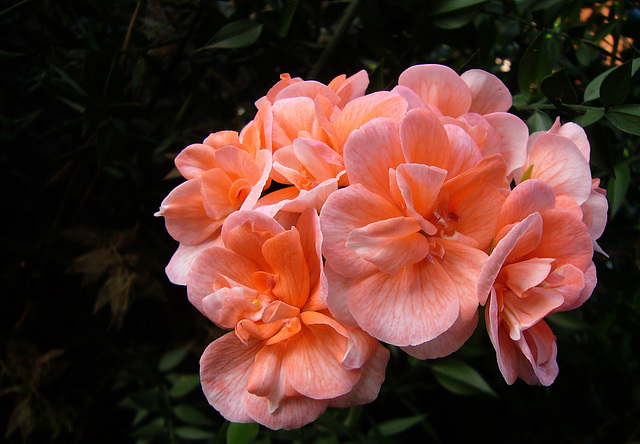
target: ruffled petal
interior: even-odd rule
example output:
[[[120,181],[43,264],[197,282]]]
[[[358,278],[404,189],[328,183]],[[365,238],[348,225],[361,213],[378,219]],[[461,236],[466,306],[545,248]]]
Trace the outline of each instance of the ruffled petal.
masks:
[[[391,218],[403,216],[399,209],[389,201],[371,192],[359,183],[337,191],[330,195],[322,209],[320,216],[323,236],[323,253],[327,262],[333,270],[347,277],[355,277],[374,272],[378,268],[369,262],[361,258],[358,254],[346,247],[346,243],[349,235],[354,229],[362,228],[372,223]]]
[[[451,327],[458,317],[460,304],[457,290],[450,276],[439,262],[423,261],[412,266],[406,267],[391,275],[379,272],[363,278],[354,279],[349,290],[348,303],[350,311],[362,329],[381,341],[400,346],[421,344],[438,336]]]
[[[474,112],[482,115],[494,112],[504,112],[508,111],[512,104],[512,99],[511,94],[502,81],[492,74],[480,69],[472,69],[465,72],[460,76],[466,84],[471,92],[472,96],[472,101],[469,112]]]
[[[253,366],[256,355],[263,345],[258,341],[252,341],[248,346],[244,344],[236,337],[235,333],[228,333],[210,344],[205,350],[200,360],[200,379],[204,393],[209,403],[228,421],[245,423],[253,421],[243,403],[250,371]]]
[[[407,69],[399,76],[398,85],[405,86],[415,91],[421,98],[425,102],[433,105],[440,109],[444,115],[457,117],[467,112],[472,104],[472,93],[467,85],[454,70],[446,66],[434,64],[428,64],[424,65],[416,65]]]

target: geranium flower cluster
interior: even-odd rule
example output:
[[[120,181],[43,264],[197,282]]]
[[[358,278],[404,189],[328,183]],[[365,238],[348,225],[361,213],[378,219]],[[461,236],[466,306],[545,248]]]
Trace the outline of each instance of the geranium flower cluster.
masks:
[[[459,74],[442,65],[416,65],[402,72],[395,89],[365,94],[369,79],[364,70],[348,78],[342,74],[327,85],[284,75],[257,103],[256,117],[239,133],[222,130],[183,150],[174,162],[186,180],[165,198],[157,215],[164,216],[168,232],[180,243],[166,270],[171,282],[186,286],[190,302],[220,328],[233,330],[210,344],[201,358],[201,383],[210,404],[231,422],[257,422],[273,429],[300,427],[316,419],[327,407],[346,407],[370,402],[377,397],[390,353],[380,342],[396,346],[418,359],[440,358],[458,350],[476,329],[480,306],[484,306],[487,331],[506,382],[511,384],[519,377],[530,384],[550,385],[558,373],[556,339],[544,318],[552,313],[576,309],[590,296],[597,281],[592,255],[606,224],[607,199],[589,170],[590,147],[584,131],[577,124],[556,122],[549,131],[530,134],[525,123],[509,112],[513,98],[499,78],[478,69]]]

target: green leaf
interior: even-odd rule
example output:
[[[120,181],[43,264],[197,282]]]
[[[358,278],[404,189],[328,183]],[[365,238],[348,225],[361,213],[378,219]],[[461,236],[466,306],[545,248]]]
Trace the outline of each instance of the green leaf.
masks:
[[[214,424],[213,421],[208,418],[198,410],[191,406],[186,404],[182,404],[177,406],[172,409],[177,418],[186,423],[191,425],[204,426],[209,426]]]
[[[477,371],[467,364],[462,361],[451,358],[430,364],[435,376],[439,383],[446,389],[454,393],[462,395],[468,395],[485,394],[493,396],[498,396]]]
[[[627,164],[621,163],[615,166],[614,170],[615,176],[610,178],[607,185],[607,197],[609,204],[610,218],[613,218],[624,201],[630,182],[630,170]]]
[[[588,328],[589,326],[585,321],[578,317],[577,312],[563,312],[561,313],[556,313],[549,315],[546,319],[550,323],[556,326],[569,330],[582,330]]]
[[[530,102],[541,97],[540,85],[543,78],[552,73],[547,40],[547,34],[541,31],[536,38],[526,50],[522,57],[518,71],[518,84],[521,92],[527,96]]]
[[[166,353],[161,359],[159,363],[158,368],[161,372],[165,372],[174,368],[181,363],[186,356],[191,345],[187,345],[173,350]]]
[[[455,11],[473,6],[479,5],[487,2],[489,0],[440,0],[435,3],[435,5],[431,11],[431,15],[435,15],[449,13]]]
[[[522,182],[529,179],[531,175],[534,165],[530,165],[524,173],[522,177],[521,182]]]
[[[256,42],[260,36],[263,25],[255,23],[251,20],[242,19],[232,22],[220,29],[204,47],[199,49],[202,50],[220,48],[237,48],[249,46]]]
[[[533,115],[528,118],[526,122],[528,126],[531,133],[539,131],[546,131],[550,129],[553,123],[550,117],[545,113],[537,109],[536,109]]]
[[[427,416],[423,414],[410,417],[393,419],[385,422],[381,423],[378,427],[382,436],[387,437],[399,434],[409,429],[422,421],[425,417]]]
[[[616,127],[625,132],[635,135],[640,135],[640,105],[635,104],[633,105],[622,105],[612,108],[605,112],[605,117]]]
[[[569,78],[564,68],[544,78],[541,83],[541,90],[546,97],[554,103],[558,102],[567,104],[576,103],[577,101],[577,95]]]
[[[227,432],[227,444],[250,444],[254,442],[258,434],[259,430],[259,425],[255,423],[249,423],[245,424],[241,423],[230,423]]]
[[[600,120],[604,115],[604,108],[599,108],[593,107],[589,108],[585,114],[575,119],[575,123],[576,123],[584,128]]]
[[[619,67],[614,67],[602,73],[596,77],[586,86],[583,99],[584,102],[587,102],[598,99],[600,96],[600,90],[603,80],[616,69]],[[631,61],[631,76],[635,75],[635,74],[640,68],[640,58],[636,58]]]
[[[175,429],[175,433],[178,437],[189,440],[203,440],[212,438],[215,436],[214,433],[194,427],[178,427]]]
[[[600,86],[600,102],[607,108],[623,104],[628,95],[631,87],[632,67],[632,61],[629,61],[613,69],[603,80]]]
[[[280,33],[279,33],[281,37],[286,37],[289,31],[295,11],[297,8],[300,0],[290,0],[284,5],[283,10]]]
[[[135,430],[131,433],[132,437],[140,439],[152,439],[157,435],[165,430],[165,423],[163,418],[156,418],[150,423]]]
[[[180,375],[174,378],[172,387],[169,392],[170,397],[178,398],[184,396],[192,391],[200,385],[199,375]]]

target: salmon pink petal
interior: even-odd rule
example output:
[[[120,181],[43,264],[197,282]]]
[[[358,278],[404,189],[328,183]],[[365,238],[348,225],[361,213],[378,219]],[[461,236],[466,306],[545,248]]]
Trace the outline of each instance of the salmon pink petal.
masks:
[[[219,131],[215,133],[211,133],[202,143],[213,148],[216,150],[223,147],[228,146],[239,146],[240,144],[238,133],[235,131],[231,131],[228,130],[224,131]]]
[[[593,253],[592,243],[585,225],[578,219],[566,211],[561,209],[554,209],[542,213],[543,223],[544,228],[539,245],[530,254],[531,257],[550,257],[556,259],[559,265],[569,263],[581,270],[585,270],[590,266]]]
[[[466,84],[471,92],[472,96],[472,102],[468,112],[474,112],[482,115],[494,112],[503,112],[508,111],[512,104],[512,99],[511,94],[502,81],[492,74],[480,69],[472,69],[465,72],[460,76]]]
[[[457,117],[469,111],[472,101],[472,94],[467,85],[454,70],[443,65],[429,64],[424,65],[416,65],[407,69],[399,76],[398,85],[405,86],[415,91],[421,98],[425,102],[433,105],[440,109],[444,115]]]
[[[604,190],[600,189],[595,181],[600,179],[595,179],[592,185],[592,190],[586,202],[581,207],[583,214],[583,220],[587,226],[591,237],[594,241],[600,238],[603,233],[607,223],[608,201]]]
[[[166,229],[172,237],[182,243],[189,245],[199,244],[216,232],[222,224],[224,220],[212,220],[207,214],[203,205],[200,179],[191,179],[179,185],[164,199],[156,216],[164,216]]]
[[[588,163],[590,159],[590,145],[586,133],[582,127],[572,122],[568,122],[563,125],[559,124],[561,119],[557,118],[549,132],[565,137],[572,141],[576,145]]]
[[[583,298],[583,290],[585,289],[586,279],[585,273],[570,264],[566,264],[557,268],[553,273],[553,277],[561,279],[557,284],[551,286],[563,295],[564,300],[562,305],[553,311],[568,311],[579,307],[584,302]]]
[[[469,170],[479,163],[482,159],[482,154],[478,146],[468,133],[464,131],[461,127],[454,125],[448,124],[444,126],[451,144],[449,160],[446,168],[448,173],[446,178],[450,179],[464,172]]]
[[[217,165],[226,172],[231,175],[246,179],[253,183],[257,182],[260,176],[260,172],[252,155],[245,151],[235,146],[230,146],[219,149],[215,152],[215,156]]]
[[[293,143],[293,152],[300,163],[317,181],[321,182],[328,179],[335,178],[340,171],[344,170],[344,165],[342,157],[326,144],[312,139],[298,138]]]
[[[537,323],[556,308],[563,304],[563,297],[561,293],[552,288],[535,287],[528,291],[526,297],[518,297],[512,292],[505,291],[503,295],[503,300],[504,308],[502,312],[505,327],[509,329],[509,335],[512,340],[517,341],[521,339],[522,333]]]
[[[458,317],[460,305],[457,289],[450,276],[439,262],[422,261],[414,265],[406,267],[391,275],[379,272],[366,277],[356,279],[352,282],[348,297],[349,309],[361,328],[379,340],[398,346],[417,345],[435,338],[451,327]]]
[[[300,428],[315,420],[325,411],[329,404],[329,400],[317,400],[302,396],[286,398],[280,402],[277,409],[272,411],[269,402],[266,398],[256,396],[248,393],[244,399],[243,405],[253,420],[264,426],[273,430],[283,429],[288,430]]]
[[[374,354],[381,344],[375,339],[358,327],[347,327],[347,329],[350,339],[347,350],[342,359],[341,363],[345,368],[352,369],[362,368],[370,357]]]
[[[208,170],[218,166],[215,159],[215,150],[210,145],[202,144],[192,144],[183,149],[175,158],[175,163],[177,168],[186,179],[196,179],[203,173]]]
[[[383,346],[376,342],[375,350],[362,367],[361,375],[357,383],[349,393],[333,399],[330,402],[330,407],[338,407],[342,408],[365,404],[371,402],[377,398],[382,384],[385,378],[385,371],[390,355],[389,351]]]
[[[400,164],[405,162],[399,133],[400,124],[395,120],[387,118],[377,118],[364,125],[360,129],[353,132],[347,141],[344,148],[344,161],[350,183],[355,184],[360,183],[372,192],[378,195],[391,198],[389,187],[389,169],[394,169]]]
[[[318,214],[314,209],[308,208],[302,212],[296,224],[296,227],[301,235],[300,240],[305,259],[309,272],[309,278],[311,289],[306,303],[303,309],[308,310],[319,311],[327,308],[326,300],[328,289],[326,278],[323,273],[323,261],[321,252],[322,246],[322,236]]]
[[[345,369],[333,354],[331,348],[339,345],[332,345],[334,341],[346,342],[346,338],[338,334],[329,327],[314,326],[313,328],[305,328],[298,334],[287,341],[287,352],[284,362],[284,369],[288,381],[295,390],[305,396],[315,399],[328,399],[343,395],[349,392],[357,382],[361,373],[361,369],[351,370]]]
[[[509,385],[513,384],[518,377],[518,369],[521,358],[521,354],[519,349],[513,341],[509,337],[507,329],[501,328],[501,321],[499,311],[498,303],[495,291],[492,286],[491,291],[491,295],[488,299],[485,311],[485,321],[488,334],[496,352],[497,363],[502,374],[505,380]]]
[[[539,243],[542,233],[543,222],[539,213],[533,213],[520,222],[514,225],[508,232],[497,244],[489,257],[484,264],[477,282],[477,289],[478,299],[481,305],[485,304],[493,287],[493,285],[504,263],[511,257],[518,257],[531,252]]]
[[[515,223],[521,221],[531,214],[546,211],[555,208],[556,202],[556,196],[552,187],[543,181],[535,179],[530,179],[519,184],[514,188],[506,199],[499,214],[498,227],[501,228],[506,225]]]
[[[436,228],[430,223],[425,221],[424,217],[429,215],[433,212],[439,192],[447,176],[447,172],[437,167],[432,167],[420,164],[401,164],[396,171],[396,181],[402,197],[410,214],[418,220],[422,228],[427,234],[432,235],[436,234]]]
[[[223,227],[221,235],[224,244],[227,248],[236,252],[248,258],[252,258],[256,263],[264,265],[264,258],[262,254],[262,246],[265,241],[285,231],[283,227],[276,221],[272,218],[255,210],[244,210],[235,212],[228,216]],[[269,269],[267,265],[261,269]]]
[[[324,344],[329,350],[333,356],[337,361],[342,363],[347,355],[350,349],[354,344],[352,336],[347,329],[336,320],[330,316],[330,312],[326,312],[303,311],[300,315],[300,319],[316,336],[325,337]]]
[[[273,168],[271,172],[271,178],[277,182],[284,184],[291,184],[300,189],[307,189],[312,187],[313,182],[313,178],[308,178],[304,170],[302,165],[294,153],[293,146],[289,145],[278,149],[273,155]]]
[[[345,75],[340,75],[333,79],[328,85],[328,87],[335,91],[342,100],[336,105],[340,108],[344,108],[345,105],[356,98],[364,95],[369,84],[369,78],[366,70],[362,70],[347,78]]]
[[[404,216],[399,209],[389,201],[369,191],[360,184],[355,184],[337,191],[330,195],[322,209],[320,219],[323,236],[323,250],[327,263],[335,271],[346,277],[352,277],[361,276],[378,270],[373,264],[361,258],[358,254],[346,247],[346,242],[350,232],[356,229],[364,227],[372,223],[391,218]]]
[[[456,351],[471,337],[478,323],[477,302],[473,310],[469,310],[463,314],[461,309],[461,314],[451,327],[439,336],[422,344],[414,346],[406,346],[400,348],[411,356],[418,359],[434,359],[447,356]]]
[[[402,347],[405,352],[419,359],[432,359],[449,355],[460,348],[473,333],[478,322],[478,302],[476,285],[483,263],[487,260],[487,255],[481,251],[453,241],[442,239],[441,242],[445,251],[443,258],[439,260],[447,271],[458,291],[460,310],[458,317],[452,326],[438,337],[417,346]]]
[[[556,361],[557,351],[556,338],[544,320],[524,332],[524,340],[520,340],[518,344],[523,354],[528,361],[535,375],[535,378],[525,378],[521,371],[520,375],[529,385],[540,384],[546,386],[551,385],[557,376],[558,372],[558,366]]]
[[[252,184],[246,180],[237,191],[245,196],[231,196],[230,193],[235,182],[220,168],[216,168],[207,171],[201,175],[200,180],[202,205],[207,215],[211,219],[222,219],[235,210],[238,202],[236,198],[246,197]],[[233,198],[236,202],[231,202]]]
[[[273,294],[280,300],[291,306],[302,308],[307,301],[310,289],[309,272],[304,253],[300,243],[300,234],[296,228],[292,228],[265,241],[262,247],[262,254],[273,271],[275,283]]]
[[[169,263],[165,269],[166,274],[171,282],[177,285],[186,285],[188,273],[195,258],[203,251],[212,246],[222,246],[222,242],[219,236],[213,236],[194,246],[184,244],[180,244],[170,260]]]
[[[437,109],[435,106],[426,104],[415,91],[405,86],[397,85],[390,91],[394,94],[396,94],[404,98],[407,102],[408,106],[408,111],[416,108],[425,108],[429,109],[433,111]],[[435,113],[440,116],[443,114],[439,110]]]
[[[286,349],[284,343],[279,343],[274,345],[264,346],[259,350],[255,357],[255,361],[247,382],[247,391],[255,395],[268,398],[273,405],[274,409],[285,394],[285,388],[283,371],[282,367]]]
[[[457,205],[450,207],[450,211],[456,215],[459,220],[455,226],[456,232],[472,239],[477,243],[477,247],[481,250],[485,250],[489,248],[496,231],[499,212],[502,205],[505,199],[501,193],[492,185],[488,183],[481,183],[474,187],[464,200]]]
[[[294,307],[283,302],[278,300],[277,300],[270,303],[264,310],[262,314],[262,321],[266,323],[274,322],[280,320],[288,319],[296,317],[300,314],[300,310],[296,307]]]
[[[267,186],[267,184],[272,167],[272,155],[269,150],[261,149],[256,154],[255,159],[255,163],[261,173],[259,177],[244,200],[240,209],[252,209],[259,199],[262,192]]]
[[[273,149],[274,151],[281,147],[291,145],[293,140],[298,137],[301,130],[315,136],[320,129],[319,123],[316,118],[315,107],[314,101],[307,97],[297,97],[280,100],[274,103],[272,107],[273,122]]]
[[[333,124],[339,146],[342,147],[351,133],[355,130],[360,128],[364,124],[376,118],[382,117],[391,118],[395,120],[400,121],[405,114],[407,109],[407,103],[402,97],[385,91],[378,91],[355,99],[346,104],[342,112],[338,115]]]
[[[558,309],[558,311],[566,311],[574,309],[582,305],[591,295],[597,283],[596,268],[593,261],[584,273],[584,286],[580,294],[577,299],[573,301],[569,301],[565,300],[565,304]]]
[[[447,192],[450,196],[449,201],[450,205],[455,207],[473,192],[477,189],[470,185],[484,182],[493,185],[495,188],[509,190],[509,184],[506,178],[506,164],[501,155],[496,154],[483,159],[471,169],[460,174],[451,179],[447,180],[443,186],[443,191]]]
[[[448,133],[438,117],[433,113],[425,109],[418,109],[410,110],[402,121],[400,129],[403,153],[407,163],[418,163],[448,169],[451,150]]]
[[[344,325],[354,327],[358,325],[349,310],[347,297],[351,281],[351,279],[342,276],[334,271],[329,265],[325,265],[324,272],[327,278],[328,285],[327,304],[332,315],[337,321]]]
[[[262,345],[259,341],[251,341],[247,347],[236,337],[235,333],[228,333],[210,344],[205,350],[200,360],[200,379],[204,393],[209,403],[226,419],[233,422],[253,422],[243,404],[243,400],[246,392],[247,381],[256,356]]]
[[[591,191],[591,174],[588,163],[580,152],[576,145],[567,138],[549,133],[544,133],[537,136],[529,150],[524,169],[532,166],[530,177],[539,179],[553,186],[557,194],[563,194],[571,197],[579,204],[585,203]]]
[[[224,329],[234,329],[237,323],[243,319],[259,320],[262,309],[262,303],[258,302],[257,304],[252,301],[258,300],[259,293],[254,289],[243,287],[234,287],[232,288],[222,288],[214,293],[204,297],[201,301],[203,313],[214,323]]]
[[[323,96],[331,100],[334,104],[339,102],[340,100],[339,96],[329,87],[319,82],[311,80],[298,82],[288,85],[279,91],[272,102],[275,103],[280,100],[301,97],[314,98],[319,95]]]
[[[214,246],[200,253],[193,263],[188,276],[187,285],[188,296],[191,303],[199,310],[203,313],[202,299],[210,294],[214,292],[214,283],[217,276],[221,275],[240,285],[252,288],[252,274],[260,270],[255,262],[248,258],[226,249]]]
[[[547,258],[534,258],[510,264],[504,266],[501,272],[505,274],[505,281],[507,285],[517,296],[522,297],[524,292],[538,285],[544,281],[552,270],[552,264],[555,259]]]
[[[497,112],[491,114],[483,115],[484,119],[495,129],[500,136],[500,142],[497,148],[507,164],[507,172],[510,178],[516,169],[520,168],[524,164],[527,153],[528,127],[521,119],[510,113]],[[494,154],[493,150],[487,150],[488,146],[483,145],[481,149],[485,157],[489,155]]]
[[[416,219],[407,217],[397,217],[371,223],[364,227],[355,229],[349,233],[346,243],[346,247],[355,253],[361,258],[373,264],[385,273],[393,274],[403,267],[421,261],[429,252],[429,243],[426,237],[419,233],[421,227]]]

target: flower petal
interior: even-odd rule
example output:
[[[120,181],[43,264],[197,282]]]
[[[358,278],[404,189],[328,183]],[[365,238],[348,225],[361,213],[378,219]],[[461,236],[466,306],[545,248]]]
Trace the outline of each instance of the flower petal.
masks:
[[[442,111],[442,114],[453,117],[457,117],[467,112],[472,104],[472,93],[467,85],[454,70],[443,65],[431,64],[416,65],[407,69],[399,76],[398,85],[409,87],[417,93],[425,103],[432,104]]]
[[[203,390],[208,401],[226,420],[234,422],[252,422],[252,418],[248,414],[242,402],[246,392],[247,381],[257,353],[263,345],[258,341],[253,341],[247,346],[240,341],[234,333],[228,333],[210,344],[205,350],[200,360],[200,377]]]
[[[437,337],[453,325],[458,316],[460,306],[457,289],[450,276],[439,262],[422,261],[414,265],[403,268],[395,274],[377,273],[352,281],[348,297],[349,310],[361,328],[379,340],[395,345],[403,346],[420,344]]]
[[[502,81],[492,74],[480,69],[472,69],[465,72],[460,76],[466,84],[471,92],[472,96],[472,102],[468,112],[474,112],[482,115],[494,112],[503,112],[508,111],[512,104],[512,99],[511,94]]]

